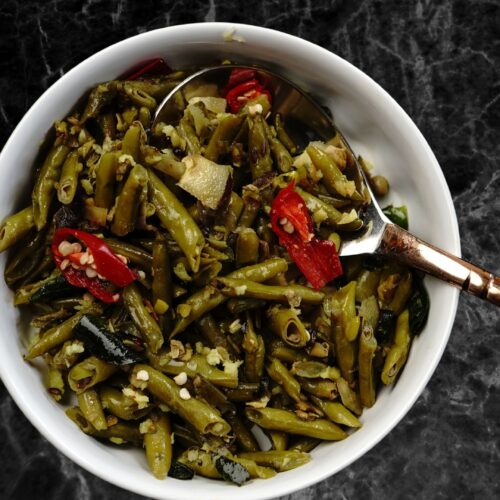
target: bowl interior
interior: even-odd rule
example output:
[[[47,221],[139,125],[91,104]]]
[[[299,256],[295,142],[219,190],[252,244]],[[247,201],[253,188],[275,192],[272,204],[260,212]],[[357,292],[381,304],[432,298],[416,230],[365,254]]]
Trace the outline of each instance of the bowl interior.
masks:
[[[372,162],[377,171],[387,176],[393,192],[387,202],[404,203],[408,206],[411,231],[432,243],[458,255],[460,251],[456,218],[449,192],[438,164],[428,145],[404,111],[382,89],[363,73],[333,54],[303,40],[278,32],[251,26],[214,23],[167,28],[143,34],[116,44],[87,59],[55,83],[31,108],[11,136],[0,157],[0,219],[12,212],[32,182],[32,165],[40,141],[56,119],[63,118],[80,96],[97,82],[114,78],[139,62],[157,56],[164,57],[173,68],[212,63],[218,59],[229,58],[237,62],[262,64],[283,73],[310,91],[333,110],[337,124],[351,142],[354,150]],[[232,485],[196,478],[192,483],[174,480],[158,481],[149,473],[143,452],[104,445],[82,434],[45,392],[39,369],[22,361],[26,340],[17,330],[24,330],[23,319],[12,305],[12,294],[0,279],[0,300],[3,327],[0,331],[0,375],[18,405],[36,427],[60,450],[89,471],[115,484],[149,497],[189,499],[202,491],[206,500],[232,499],[236,491]],[[423,389],[440,359],[450,333],[456,309],[458,291],[427,277],[426,282],[431,298],[431,310],[427,327],[414,341],[407,365],[394,389],[382,391],[374,407],[363,414],[363,427],[343,442],[322,445],[312,452],[313,460],[302,468],[278,475],[271,480],[254,481],[237,490],[240,499],[261,499],[283,495],[316,482],[338,471],[366,452],[393,428],[409,409]],[[223,35],[233,27],[245,42],[225,41]],[[6,257],[2,254],[0,261],[3,270]]]

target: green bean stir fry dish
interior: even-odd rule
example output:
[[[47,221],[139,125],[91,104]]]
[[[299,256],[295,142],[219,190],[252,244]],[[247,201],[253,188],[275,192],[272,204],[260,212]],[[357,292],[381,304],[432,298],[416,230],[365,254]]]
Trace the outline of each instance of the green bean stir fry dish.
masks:
[[[32,315],[31,326],[36,330],[24,355],[28,362],[40,357],[46,362],[48,394],[67,408],[67,416],[86,434],[115,446],[144,448],[150,469],[156,478],[191,479],[195,474],[240,485],[252,478],[267,478],[309,462],[309,452],[323,441],[341,441],[361,426],[361,411],[374,405],[378,390],[395,382],[405,364],[413,337],[423,329],[430,304],[419,275],[403,265],[371,256],[339,258],[337,251],[343,240],[363,228],[363,209],[370,200],[353,158],[338,135],[327,142],[315,141],[300,149],[287,132],[286,119],[272,112],[272,93],[252,70],[234,71],[224,89],[211,84],[187,87],[177,99],[179,122],[151,124],[157,105],[189,72],[169,71],[162,61],[133,76],[98,84],[66,118],[56,122],[49,143],[42,147],[29,205],[5,219],[0,227],[0,252],[10,248],[4,279],[14,293],[14,304]],[[360,158],[376,196],[384,196],[390,188],[385,177],[372,175],[370,166]],[[389,207],[384,211],[400,225],[407,224],[406,207]]]

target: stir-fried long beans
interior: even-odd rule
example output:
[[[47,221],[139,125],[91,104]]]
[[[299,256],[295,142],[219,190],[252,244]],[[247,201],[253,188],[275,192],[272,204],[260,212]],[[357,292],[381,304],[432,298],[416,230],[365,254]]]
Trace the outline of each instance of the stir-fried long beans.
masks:
[[[43,357],[48,366],[48,390],[55,400],[65,404],[69,390],[76,394],[77,405],[66,412],[83,432],[100,440],[142,447],[154,477],[189,479],[195,474],[241,484],[250,478],[266,478],[309,462],[311,450],[321,442],[342,440],[362,425],[362,409],[375,405],[380,386],[394,384],[409,356],[412,339],[424,326],[430,304],[420,280],[411,270],[392,262],[359,257],[342,260],[343,275],[333,278],[325,268],[335,263],[322,261],[325,250],[336,258],[342,239],[362,228],[366,192],[352,172],[353,158],[337,136],[328,142],[314,141],[301,150],[287,132],[286,116],[272,114],[272,95],[253,74],[237,74],[224,90],[208,85],[187,88],[176,100],[181,121],[149,127],[158,102],[186,75],[180,71],[164,75],[106,82],[91,90],[83,107],[55,125],[55,138],[38,168],[30,201],[0,225],[0,252],[12,248],[4,274],[18,307],[31,307],[36,334],[27,349],[26,360]],[[251,430],[255,424],[268,436],[271,448],[263,450]],[[381,196],[390,188],[384,177],[371,175]],[[408,222],[406,208],[390,207],[402,217]],[[281,207],[278,199],[288,197]]]

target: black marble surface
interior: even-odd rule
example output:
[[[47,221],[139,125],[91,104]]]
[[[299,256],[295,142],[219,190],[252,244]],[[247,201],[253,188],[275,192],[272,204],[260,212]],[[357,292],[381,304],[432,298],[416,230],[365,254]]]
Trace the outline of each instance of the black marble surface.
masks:
[[[21,117],[38,96],[67,70],[96,51],[129,36],[163,26],[202,21],[246,22],[293,33],[335,52],[368,73],[398,101],[420,128],[439,160],[451,190],[458,216],[464,256],[500,274],[499,254],[500,180],[500,2],[496,0],[336,0],[237,2],[212,0],[154,1],[1,0],[0,5],[0,146],[4,143]],[[370,452],[334,477],[281,500],[331,499],[470,498],[500,499],[500,316],[497,308],[463,295],[450,341],[440,365],[420,399],[396,429]],[[0,499],[103,499],[112,497],[129,500],[141,498],[101,481],[72,463],[42,438],[25,418],[0,383]]]

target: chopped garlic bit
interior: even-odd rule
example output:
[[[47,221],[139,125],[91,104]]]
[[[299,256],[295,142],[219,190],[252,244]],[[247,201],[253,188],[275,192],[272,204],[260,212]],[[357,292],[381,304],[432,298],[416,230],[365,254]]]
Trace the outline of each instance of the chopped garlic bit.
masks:
[[[186,372],[182,372],[175,376],[174,379],[175,383],[180,386],[184,385],[187,382],[188,378]]]
[[[125,443],[125,442],[122,438],[116,437],[111,437],[110,436],[109,441],[117,445],[121,445]]]
[[[146,395],[129,387],[122,388],[122,393],[127,397],[135,401],[139,410],[147,407],[149,402],[149,397]]]
[[[240,331],[242,327],[241,321],[239,319],[235,319],[229,326],[229,332],[232,334],[234,334]]]
[[[139,425],[139,432],[142,434],[151,434],[156,432],[156,427],[154,423],[151,419],[148,418]]]
[[[215,366],[221,362],[222,358],[220,354],[217,349],[210,349],[207,355],[206,356],[207,361],[209,365]]]
[[[147,371],[145,370],[139,370],[136,375],[136,379],[142,381],[148,381],[149,379],[149,375]]]
[[[76,340],[71,343],[67,345],[64,346],[64,351],[63,355],[66,356],[70,356],[84,352],[84,345],[81,341],[77,340]]]
[[[257,409],[266,407],[270,399],[270,397],[268,396],[264,396],[259,399],[259,400],[248,402],[247,401],[246,406],[249,406]]]
[[[173,338],[170,342],[170,350],[169,354],[172,359],[176,359],[181,357],[186,352],[184,344],[180,341]]]
[[[229,360],[224,360],[223,362],[224,372],[228,375],[237,377],[238,373],[238,369],[243,363],[243,361],[241,360],[233,362]]]
[[[236,286],[234,289],[237,296],[241,296],[245,294],[247,289],[247,286],[245,285],[238,285],[240,286]]]
[[[248,106],[248,111],[251,116],[253,116],[257,114],[262,114],[263,110],[263,108],[261,104],[260,103],[256,103],[256,104]]]
[[[289,304],[292,308],[297,308],[300,306],[302,298],[296,293],[292,290],[288,290],[285,294],[287,300]]]
[[[179,393],[179,395],[183,400],[187,400],[191,399],[191,396],[187,388],[182,388]]]
[[[244,43],[245,39],[241,36],[235,34],[236,31],[234,27],[232,27],[224,32],[222,35],[223,40],[227,42],[233,42]]]

